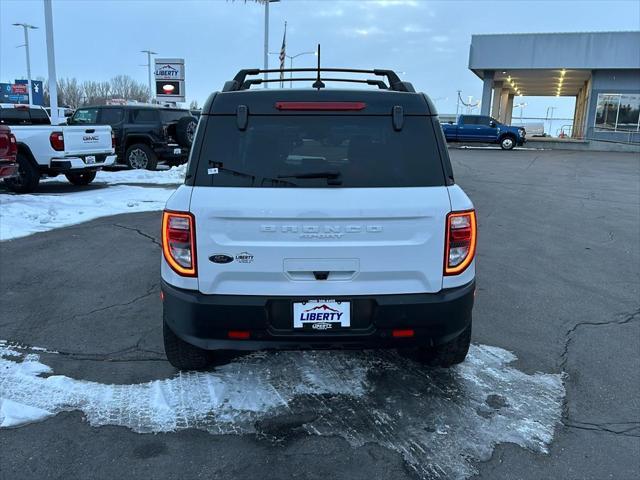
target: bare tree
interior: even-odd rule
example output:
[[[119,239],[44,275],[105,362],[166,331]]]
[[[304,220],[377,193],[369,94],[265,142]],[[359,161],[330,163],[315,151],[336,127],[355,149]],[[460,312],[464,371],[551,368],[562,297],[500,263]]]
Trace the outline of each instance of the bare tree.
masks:
[[[197,100],[192,100],[189,107],[190,110],[198,110],[199,108]]]

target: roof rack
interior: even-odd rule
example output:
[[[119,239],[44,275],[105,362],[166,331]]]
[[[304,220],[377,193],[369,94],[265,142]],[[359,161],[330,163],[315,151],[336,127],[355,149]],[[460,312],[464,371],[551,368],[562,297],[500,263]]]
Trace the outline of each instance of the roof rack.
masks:
[[[288,78],[284,81],[314,81],[313,88],[324,88],[322,81],[361,83],[376,86],[381,89],[388,89],[393,91],[408,92],[416,92],[411,83],[402,81],[394,71],[381,69],[366,70],[360,69],[328,68],[320,67],[322,68],[302,68],[280,69],[245,69],[241,70],[235,75],[234,79],[225,83],[223,92],[237,91],[249,89],[253,85],[258,85],[263,83],[280,82],[280,79],[247,79],[246,76],[254,76],[266,73],[279,73],[312,72],[317,73],[317,77],[309,78]],[[388,85],[382,80],[362,79],[321,78],[319,74],[323,72],[370,74],[387,77]]]

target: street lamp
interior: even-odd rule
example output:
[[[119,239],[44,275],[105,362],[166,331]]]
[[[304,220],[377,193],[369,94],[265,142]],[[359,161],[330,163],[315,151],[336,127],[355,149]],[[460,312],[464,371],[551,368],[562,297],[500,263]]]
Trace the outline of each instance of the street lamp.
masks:
[[[515,107],[520,107],[520,123],[522,126],[523,114],[523,110],[527,105],[527,103],[522,102],[520,103],[515,105]]]
[[[290,69],[293,69],[293,60],[298,57],[305,55],[313,55],[317,56],[317,51],[308,51],[306,52],[302,52],[295,55],[285,55],[290,61]],[[292,80],[293,72],[290,72],[290,87],[291,89],[293,85]],[[280,52],[269,52],[269,54],[274,55],[280,55]]]
[[[38,27],[25,23],[14,23],[13,26],[22,27],[24,31],[25,44],[18,47],[25,46],[26,50],[27,75],[28,85],[28,97],[29,105],[33,105],[32,90],[31,78],[30,57],[28,30],[31,29],[37,29]]]
[[[148,58],[148,62],[146,66],[148,67],[148,72],[149,94],[149,102],[153,104],[153,95],[152,83],[151,64],[151,55],[156,55],[157,53],[150,50],[142,50],[141,53],[146,53]]]

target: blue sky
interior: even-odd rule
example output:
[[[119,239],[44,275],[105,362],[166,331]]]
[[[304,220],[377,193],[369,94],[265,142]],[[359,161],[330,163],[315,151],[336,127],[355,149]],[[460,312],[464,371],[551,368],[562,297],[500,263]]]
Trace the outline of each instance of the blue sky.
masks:
[[[440,112],[455,112],[456,90],[461,88],[464,97],[481,95],[481,82],[467,67],[471,34],[479,33],[640,30],[640,4],[637,0],[619,1],[508,1],[354,0],[338,1],[283,0],[271,5],[270,51],[279,51],[284,21],[288,22],[287,44],[289,55],[314,49],[317,43],[322,43],[322,63],[326,66],[365,68],[390,68],[406,73],[402,76],[434,99]],[[165,57],[185,57],[188,100],[196,99],[200,104],[240,68],[262,66],[264,7],[253,2],[214,0],[53,0],[53,7],[57,72],[59,77],[75,77],[79,80],[106,80],[117,74],[127,74],[146,84],[145,56],[139,50],[150,48]],[[47,77],[43,5],[41,0],[0,0],[0,82],[26,76],[24,49],[15,47],[23,42],[22,29],[10,25],[15,22],[25,22],[40,26],[30,36],[33,77]],[[573,99],[554,98],[526,98],[525,115],[544,115],[547,106],[558,106],[555,116],[573,116]],[[315,56],[303,56],[296,60],[296,66],[314,66]],[[273,67],[278,63],[275,54],[270,60]]]

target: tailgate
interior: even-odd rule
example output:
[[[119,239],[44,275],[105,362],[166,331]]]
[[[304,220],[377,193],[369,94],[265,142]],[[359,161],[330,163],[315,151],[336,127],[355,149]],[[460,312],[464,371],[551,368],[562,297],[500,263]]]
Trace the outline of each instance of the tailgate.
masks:
[[[112,153],[112,148],[111,127],[106,125],[76,125],[72,126],[66,126],[62,127],[64,136],[65,148],[65,156],[85,155],[99,153]]]
[[[442,287],[442,279],[446,214],[451,210],[446,187],[370,189],[325,189],[223,188],[195,187],[192,195],[191,210],[196,219],[196,237],[199,290],[206,294],[283,295],[321,297],[347,295],[439,292]],[[232,257],[232,262],[216,263],[216,255]],[[328,277],[321,282],[314,276],[323,271]]]

